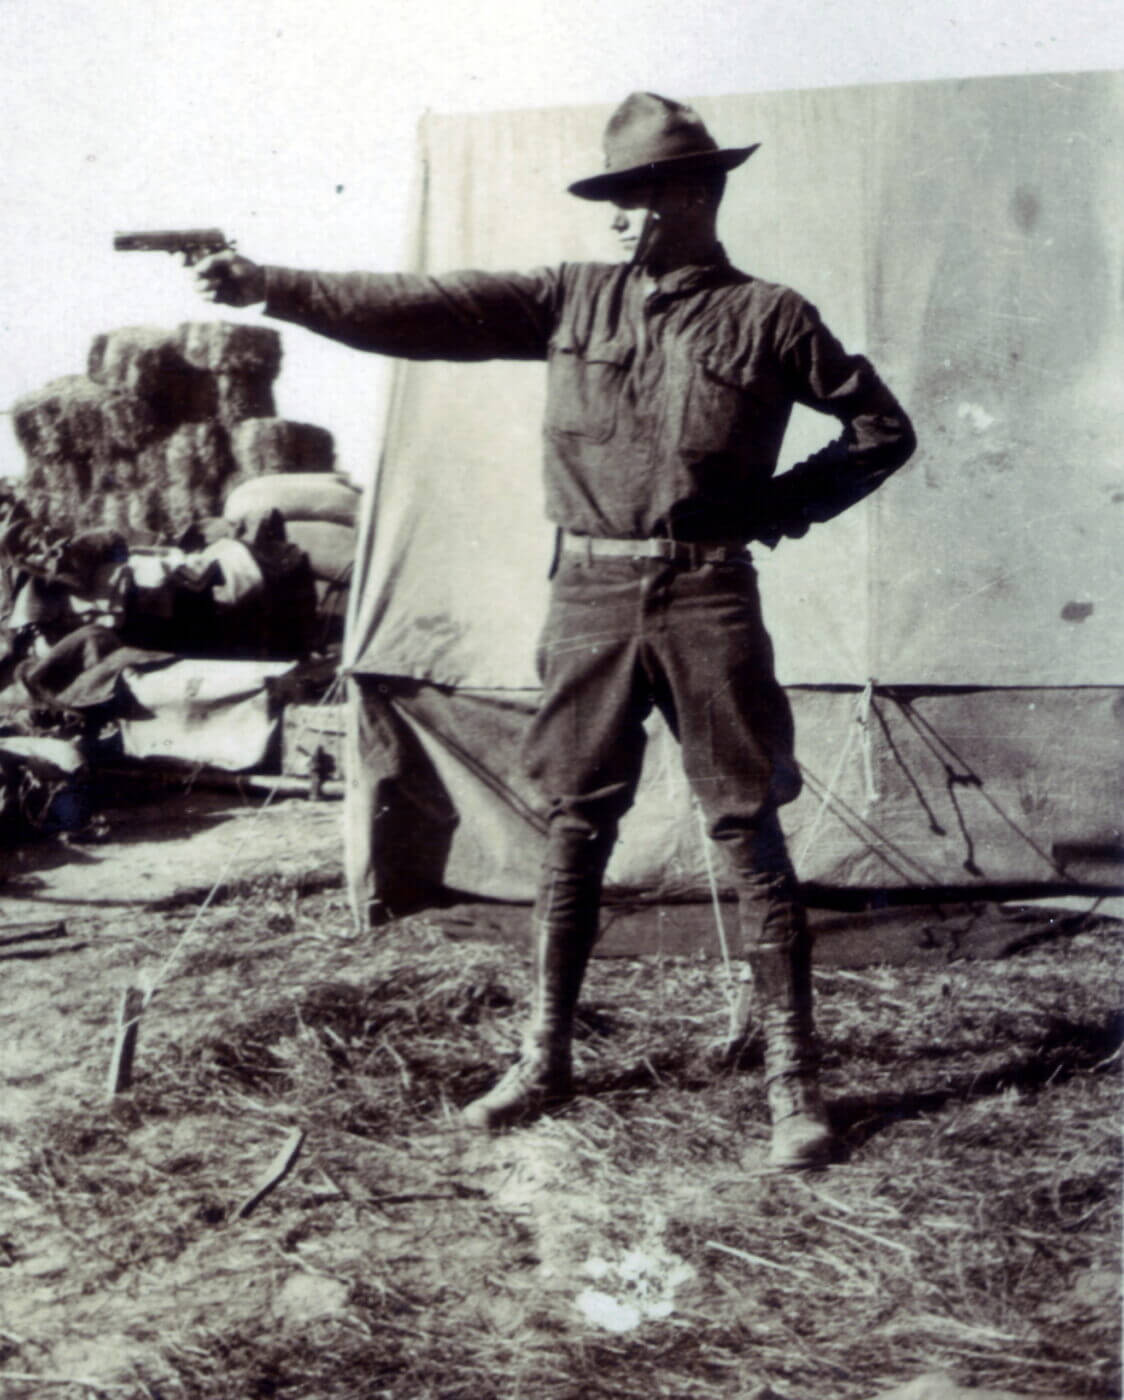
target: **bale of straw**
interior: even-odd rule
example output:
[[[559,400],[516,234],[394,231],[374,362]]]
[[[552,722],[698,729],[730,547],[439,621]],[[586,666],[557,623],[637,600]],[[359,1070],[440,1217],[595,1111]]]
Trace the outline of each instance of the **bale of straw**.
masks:
[[[248,417],[231,429],[231,449],[240,474],[247,477],[296,472],[330,472],[334,465],[334,439],[329,431],[316,425],[273,417]]]
[[[130,533],[129,520],[129,492],[118,489],[101,497],[100,523],[103,527],[116,530],[128,537]]]
[[[102,402],[102,412],[104,417],[107,437],[113,449],[122,453],[135,453],[154,437],[159,431],[160,419],[154,405],[138,395],[124,392],[107,393]]]
[[[356,547],[356,529],[330,521],[286,521],[286,537],[307,555],[314,578],[329,583],[340,583],[349,579],[353,565]]]
[[[125,391],[143,398],[149,398],[157,394],[163,381],[184,363],[174,333],[160,328],[148,326],[121,327],[95,336],[88,353],[87,372],[90,379],[106,387]]]
[[[235,523],[262,517],[276,508],[286,521],[325,521],[354,528],[361,493],[349,480],[337,474],[319,473],[284,473],[250,478],[237,484],[227,497],[222,514]]]
[[[155,542],[170,533],[166,525],[167,516],[164,506],[164,494],[158,486],[148,486],[134,491],[128,496],[126,509],[128,534],[131,543]]]
[[[216,422],[184,424],[166,439],[164,455],[169,483],[184,482],[195,490],[221,488],[233,470],[227,435]]]
[[[65,534],[78,527],[84,516],[84,507],[92,497],[93,471],[88,462],[78,459],[60,462],[34,458],[30,477],[25,477],[23,495],[34,518],[43,524],[48,524]]]
[[[26,486],[23,493],[23,498],[28,510],[30,520],[36,525],[41,525],[47,522],[50,508],[50,494],[39,486]]]
[[[280,367],[281,341],[279,333],[271,329],[235,323],[183,323],[176,333],[176,343],[185,364],[207,374],[215,390],[214,414],[228,427],[248,418],[272,417],[275,413],[272,385]]]
[[[144,464],[152,458],[152,448],[158,444],[150,444],[147,449],[137,454],[116,459],[111,464],[111,471],[118,490],[127,491],[145,483]]]
[[[213,376],[216,393],[215,414],[226,427],[231,428],[245,419],[271,418],[276,412],[271,379],[254,373],[221,371]]]
[[[77,523],[84,529],[109,529],[118,531],[127,538],[127,501],[130,490],[129,476],[133,465],[131,460],[126,459],[104,464],[95,472],[93,487],[81,510],[81,519]]]
[[[166,489],[168,482],[167,452],[169,437],[164,437],[148,445],[135,458],[130,483],[131,488],[138,491],[151,487]]]
[[[25,497],[29,493],[37,493],[49,489],[51,478],[49,462],[37,456],[28,456],[26,461],[24,475],[22,479],[22,493]]]
[[[117,458],[100,464],[95,468],[92,479],[91,492],[92,504],[96,505],[98,500],[109,494],[128,490],[132,483],[135,466],[135,458]]]
[[[82,375],[71,375],[51,381],[40,389],[17,399],[12,408],[12,423],[17,439],[27,456],[43,464],[64,459],[73,453],[78,442],[85,440],[102,427],[102,418],[99,407],[103,390]]]
[[[157,433],[158,423],[150,406],[138,396],[105,387],[84,376],[72,375],[51,381],[40,390],[23,396],[12,407],[12,422],[17,438],[28,457],[44,463],[91,463],[103,461],[122,452],[134,452]]]
[[[126,513],[129,534],[135,543],[140,538],[174,539],[195,521],[218,514],[233,465],[225,431],[216,421],[187,423],[143,450],[133,462],[122,487],[128,498]]]
[[[176,332],[176,344],[184,360],[195,368],[211,372],[239,375],[272,383],[279,371],[281,359],[281,339],[279,333],[272,329],[238,323],[218,322],[191,322],[182,324]]]
[[[126,327],[99,335],[93,341],[88,358],[88,373],[91,379],[110,388],[125,391],[145,404],[148,416],[159,429],[167,430],[185,422],[200,421],[213,416],[217,410],[217,387],[211,374],[189,363],[182,355],[177,333],[150,327]]]
[[[234,469],[227,436],[219,424],[211,422],[182,425],[165,442],[164,460],[167,485],[164,495],[164,530],[177,537],[195,521],[215,516],[221,512],[226,482]]]
[[[177,480],[171,483],[163,498],[163,510],[161,534],[167,538],[179,538],[193,523],[209,514],[209,510],[198,503],[195,493],[186,482]]]

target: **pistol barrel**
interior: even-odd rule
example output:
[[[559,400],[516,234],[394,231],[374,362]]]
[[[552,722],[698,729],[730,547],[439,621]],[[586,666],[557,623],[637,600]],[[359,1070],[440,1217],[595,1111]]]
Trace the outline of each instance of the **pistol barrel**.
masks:
[[[114,234],[113,245],[115,251],[160,251],[198,256],[210,252],[216,252],[230,246],[225,234],[218,228],[201,229],[127,232]]]

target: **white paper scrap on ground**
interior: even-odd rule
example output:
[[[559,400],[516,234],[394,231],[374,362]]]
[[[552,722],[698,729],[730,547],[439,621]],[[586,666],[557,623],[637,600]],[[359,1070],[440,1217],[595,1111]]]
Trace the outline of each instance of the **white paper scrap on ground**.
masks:
[[[586,1262],[585,1273],[603,1287],[582,1289],[575,1300],[579,1311],[592,1323],[612,1332],[621,1333],[633,1330],[645,1321],[666,1319],[674,1312],[675,1294],[680,1287],[694,1279],[695,1269],[688,1263],[658,1244],[648,1249],[630,1249],[615,1264],[600,1256],[593,1256]]]
[[[620,1208],[609,1209],[610,1194],[586,1153],[578,1150],[563,1126],[548,1122],[479,1145],[466,1156],[464,1163],[492,1178],[490,1190],[495,1203],[522,1218],[533,1232],[538,1259],[537,1276],[552,1293],[572,1296],[577,1310],[589,1323],[616,1334],[631,1331],[647,1322],[666,1320],[674,1313],[676,1292],[695,1277],[695,1269],[663,1244],[668,1215],[651,1196],[638,1192],[635,1207],[623,1219]]]

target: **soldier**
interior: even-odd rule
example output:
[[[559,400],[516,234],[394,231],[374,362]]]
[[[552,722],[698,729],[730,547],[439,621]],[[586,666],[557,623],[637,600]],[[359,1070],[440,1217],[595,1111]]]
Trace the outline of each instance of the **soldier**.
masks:
[[[570,186],[577,197],[608,202],[624,259],[616,264],[564,264],[523,274],[327,274],[260,266],[228,251],[199,264],[200,289],[215,302],[251,305],[364,350],[414,358],[546,360],[548,377],[544,446],[547,513],[560,532],[551,601],[538,652],[544,694],[527,743],[527,766],[549,806],[548,841],[534,913],[534,997],[520,1057],[492,1089],[463,1112],[470,1126],[494,1129],[529,1117],[571,1092],[571,1024],[596,933],[603,871],[641,773],[645,716],[657,706],[679,741],[686,775],[738,894],[741,950],[751,969],[772,1128],[770,1159],[778,1168],[815,1167],[831,1159],[835,1145],[818,1087],[812,1008],[811,941],[777,812],[799,792],[790,709],[777,681],[747,544],[797,537],[866,496],[909,457],[916,442],[907,416],[865,358],[847,354],[806,299],[731,267],[716,234],[716,219],[728,172],[743,164],[757,147],[720,148],[692,108],[650,93],[635,93],[614,112],[604,135],[605,169]],[[773,476],[791,409],[796,402],[836,417],[843,432],[830,444],[781,476]]]

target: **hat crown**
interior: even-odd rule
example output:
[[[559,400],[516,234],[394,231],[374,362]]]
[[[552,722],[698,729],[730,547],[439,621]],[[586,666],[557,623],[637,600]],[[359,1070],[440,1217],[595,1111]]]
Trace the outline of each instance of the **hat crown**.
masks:
[[[706,171],[730,171],[741,165],[757,148],[757,144],[720,149],[694,108],[649,92],[635,92],[625,99],[609,119],[603,136],[604,164],[601,173],[577,181],[568,186],[570,192],[582,198],[594,200],[611,199],[622,190],[640,183],[690,176]]]
[[[629,95],[613,114],[606,127],[603,142],[606,172],[624,171],[658,162],[714,152],[719,148],[694,108],[648,92],[638,92]]]

